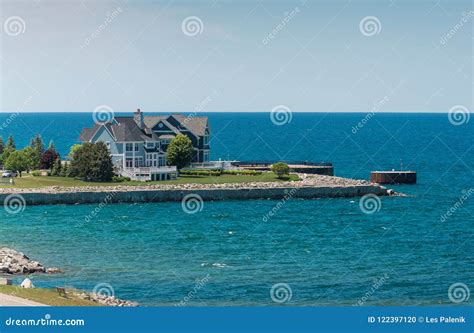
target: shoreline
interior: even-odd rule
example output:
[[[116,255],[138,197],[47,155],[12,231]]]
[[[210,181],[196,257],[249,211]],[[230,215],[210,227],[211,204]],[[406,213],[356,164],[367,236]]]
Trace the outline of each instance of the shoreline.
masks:
[[[13,196],[20,196],[25,205],[76,204],[113,203],[161,202],[186,200],[186,197],[191,195],[198,196],[198,200],[207,201],[240,200],[274,199],[276,200],[292,198],[308,199],[350,197],[359,197],[369,194],[380,196],[388,196],[396,193],[380,185],[363,180],[357,180],[331,176],[298,174],[300,181],[227,183],[203,184],[194,183],[184,184],[167,184],[135,185],[62,187],[58,186],[35,188],[0,188],[0,199],[5,203]]]

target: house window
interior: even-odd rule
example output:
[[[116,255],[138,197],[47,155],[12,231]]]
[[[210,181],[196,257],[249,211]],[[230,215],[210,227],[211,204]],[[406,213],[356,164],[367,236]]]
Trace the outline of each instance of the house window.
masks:
[[[139,167],[143,166],[143,158],[141,157],[136,157],[135,160],[135,167]]]
[[[161,156],[158,156],[158,166],[165,166],[166,162],[165,164],[165,157],[163,155],[159,155]]]
[[[138,152],[139,150],[139,145],[136,143],[135,142],[134,147],[135,152]]]
[[[158,163],[157,158],[158,153],[147,153],[146,156],[146,166],[151,167],[156,167]]]
[[[210,156],[209,151],[204,151],[203,154],[203,162],[209,162],[210,160]]]
[[[105,143],[107,147],[107,148],[110,152],[111,146],[111,145],[110,141],[106,141]]]
[[[126,167],[129,168],[133,167],[133,159],[129,158],[127,158],[126,161]]]
[[[204,137],[204,145],[209,145],[209,134],[206,134]]]
[[[128,152],[132,152],[133,150],[133,143],[126,143],[126,151]]]
[[[154,148],[155,146],[155,142],[146,142],[146,147],[149,148]]]

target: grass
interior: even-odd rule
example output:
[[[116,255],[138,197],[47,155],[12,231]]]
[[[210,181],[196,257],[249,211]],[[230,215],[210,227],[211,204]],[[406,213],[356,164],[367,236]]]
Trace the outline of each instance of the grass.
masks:
[[[209,176],[194,176],[184,175],[175,180],[150,182],[131,181],[119,182],[87,182],[72,178],[48,176],[34,176],[25,173],[20,177],[15,177],[15,185],[5,184],[0,184],[0,188],[35,188],[51,186],[73,187],[90,186],[113,186],[122,185],[135,186],[151,184],[188,184],[192,183],[205,184],[237,183],[250,182],[268,182],[295,181],[299,180],[298,176],[292,173],[288,179],[279,179],[271,172],[264,172],[259,175],[231,175]]]
[[[18,297],[26,299],[47,305],[54,306],[101,306],[101,304],[91,301],[81,299],[73,295],[74,290],[66,290],[66,297],[59,295],[55,289],[44,289],[42,288],[26,289],[16,286],[5,286],[1,285],[0,288],[0,293],[4,294]]]

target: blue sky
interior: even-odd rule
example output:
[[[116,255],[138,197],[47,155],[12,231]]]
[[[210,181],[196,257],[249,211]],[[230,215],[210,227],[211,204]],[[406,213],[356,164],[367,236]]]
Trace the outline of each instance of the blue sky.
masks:
[[[131,111],[139,107],[144,111],[170,112],[215,111],[269,111],[277,105],[285,105],[293,111],[339,112],[344,111],[368,112],[375,107],[379,111],[410,111],[447,112],[453,105],[463,105],[473,112],[473,28],[472,1],[464,1],[294,1],[57,1],[37,0],[17,1],[1,0],[1,111],[56,112],[91,112],[99,105],[108,105],[118,112]],[[192,16],[198,17],[198,33],[194,36],[183,28],[183,20]],[[368,16],[376,17],[376,34],[361,28],[361,21]],[[20,34],[8,26],[10,17],[20,17]]]

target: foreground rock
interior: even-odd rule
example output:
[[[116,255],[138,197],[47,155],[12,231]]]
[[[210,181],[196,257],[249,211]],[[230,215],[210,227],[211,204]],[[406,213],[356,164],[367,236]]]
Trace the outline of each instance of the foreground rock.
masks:
[[[57,268],[52,268],[46,269],[42,264],[37,261],[32,260],[21,252],[16,251],[5,247],[1,247],[0,250],[0,274],[24,274],[45,273],[52,274],[62,272]]]
[[[81,292],[75,294],[77,297],[82,299],[91,301],[108,306],[129,307],[137,307],[138,303],[130,301],[123,300],[113,297],[115,296],[110,296],[103,294],[91,293]]]

